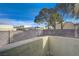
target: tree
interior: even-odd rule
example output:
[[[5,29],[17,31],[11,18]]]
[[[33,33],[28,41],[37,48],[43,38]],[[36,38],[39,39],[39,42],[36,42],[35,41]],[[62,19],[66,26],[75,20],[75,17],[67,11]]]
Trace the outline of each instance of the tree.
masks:
[[[56,12],[54,8],[49,9],[45,8],[44,8],[39,12],[39,16],[34,18],[36,19],[36,22],[37,20],[40,24],[40,20],[43,24],[44,22],[47,23],[48,27],[49,30],[49,26],[51,26],[55,29],[53,30],[56,30],[56,24],[57,22],[61,23],[61,28],[63,29],[62,23],[63,21],[61,18],[60,14]]]
[[[79,19],[79,4],[77,3],[70,3],[66,4],[59,4],[56,9],[58,10],[56,11],[63,11],[64,15],[66,14],[67,16],[72,17],[76,19]],[[77,33],[78,26],[76,24],[75,29],[75,37],[78,37],[78,31]],[[76,20],[75,19],[75,21],[76,21]]]
[[[58,20],[58,15],[59,14],[56,13],[52,14],[51,18],[52,22],[52,24],[53,28],[54,26],[54,30],[56,30],[56,23]]]
[[[63,29],[63,23],[64,21],[62,16],[58,13],[53,13],[50,20],[49,20],[54,28],[55,29],[56,29],[56,25],[57,23],[61,24],[61,29]]]
[[[50,24],[49,20],[50,18],[49,9],[47,8],[43,8],[39,13],[39,14],[41,18],[42,21],[43,19],[43,22],[47,23],[48,29],[49,29]]]
[[[60,25],[61,23],[61,30],[62,30],[64,26],[63,21],[64,23],[63,17],[59,15],[59,20],[58,21]]]
[[[43,19],[42,21],[39,15],[37,15],[34,20],[35,23],[39,24],[39,25],[43,23]]]
[[[35,23],[40,24],[41,22],[41,21],[38,16],[36,16],[34,21]]]

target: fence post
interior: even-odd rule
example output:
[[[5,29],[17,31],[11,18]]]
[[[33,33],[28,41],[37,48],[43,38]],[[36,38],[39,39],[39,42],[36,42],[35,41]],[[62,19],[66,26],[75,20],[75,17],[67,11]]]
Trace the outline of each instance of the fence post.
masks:
[[[79,37],[78,36],[78,32],[77,34],[78,31],[78,28],[76,24],[75,27],[75,38]]]
[[[8,44],[10,44],[10,31],[7,32],[9,32],[8,36],[9,36],[8,40]]]

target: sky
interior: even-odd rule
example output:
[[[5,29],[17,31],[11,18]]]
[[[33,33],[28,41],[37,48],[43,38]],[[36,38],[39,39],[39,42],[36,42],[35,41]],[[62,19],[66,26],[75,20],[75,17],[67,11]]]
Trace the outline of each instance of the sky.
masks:
[[[56,3],[0,3],[0,24],[4,24],[13,25],[23,25],[32,26],[36,26],[38,25],[34,23],[34,19],[37,14],[38,16],[39,11],[43,8],[52,8],[56,6]],[[39,26],[44,26],[44,24],[43,24]]]
[[[14,26],[19,25],[17,26],[21,25],[33,27],[38,26],[42,26],[42,27],[46,25],[44,24],[39,25],[35,23],[34,22],[35,16],[38,15],[39,11],[43,8],[53,8],[58,4],[54,3],[0,3],[0,25],[13,25]],[[76,20],[75,22],[75,18],[68,18],[68,16],[64,18],[64,21],[67,22],[79,23],[79,20]]]

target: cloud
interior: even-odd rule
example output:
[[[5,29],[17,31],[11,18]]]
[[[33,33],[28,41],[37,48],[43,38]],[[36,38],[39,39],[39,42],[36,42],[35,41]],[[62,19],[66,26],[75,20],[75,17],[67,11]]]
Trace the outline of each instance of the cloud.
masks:
[[[34,23],[35,22],[28,20],[30,21],[26,21],[18,20],[18,21],[15,19],[9,19],[5,18],[7,19],[0,19],[0,25],[11,25],[15,26],[24,25],[26,27],[37,27],[35,26],[44,27],[46,25],[44,24],[39,24],[41,25]]]
[[[68,18],[70,19],[66,19],[65,22],[70,22],[75,23],[73,24],[79,23],[79,19],[73,18]]]
[[[0,19],[0,24],[3,25],[15,25],[13,26],[20,25],[24,25],[28,27],[31,27],[34,23],[30,21],[18,21],[14,19]]]

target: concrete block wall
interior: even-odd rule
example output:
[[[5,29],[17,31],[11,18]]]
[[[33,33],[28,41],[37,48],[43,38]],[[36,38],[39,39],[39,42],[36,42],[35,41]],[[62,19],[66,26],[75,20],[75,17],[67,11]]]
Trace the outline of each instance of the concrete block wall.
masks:
[[[42,31],[40,30],[28,30],[24,31],[10,31],[10,38],[11,36],[10,41],[11,43],[23,40],[33,38],[41,35],[42,33]]]
[[[15,35],[22,32],[23,31],[0,31],[0,47],[1,47],[8,44],[12,43],[14,40],[14,35]],[[18,37],[18,39],[19,39],[19,38]]]
[[[1,47],[8,44],[9,43],[10,35],[9,36],[10,32],[8,31],[0,31],[0,47]]]
[[[0,47],[1,47],[8,44],[19,41],[31,38],[38,36],[38,32],[39,31],[32,30],[28,30],[26,31],[0,31]],[[42,34],[40,33],[39,33],[40,36]]]

